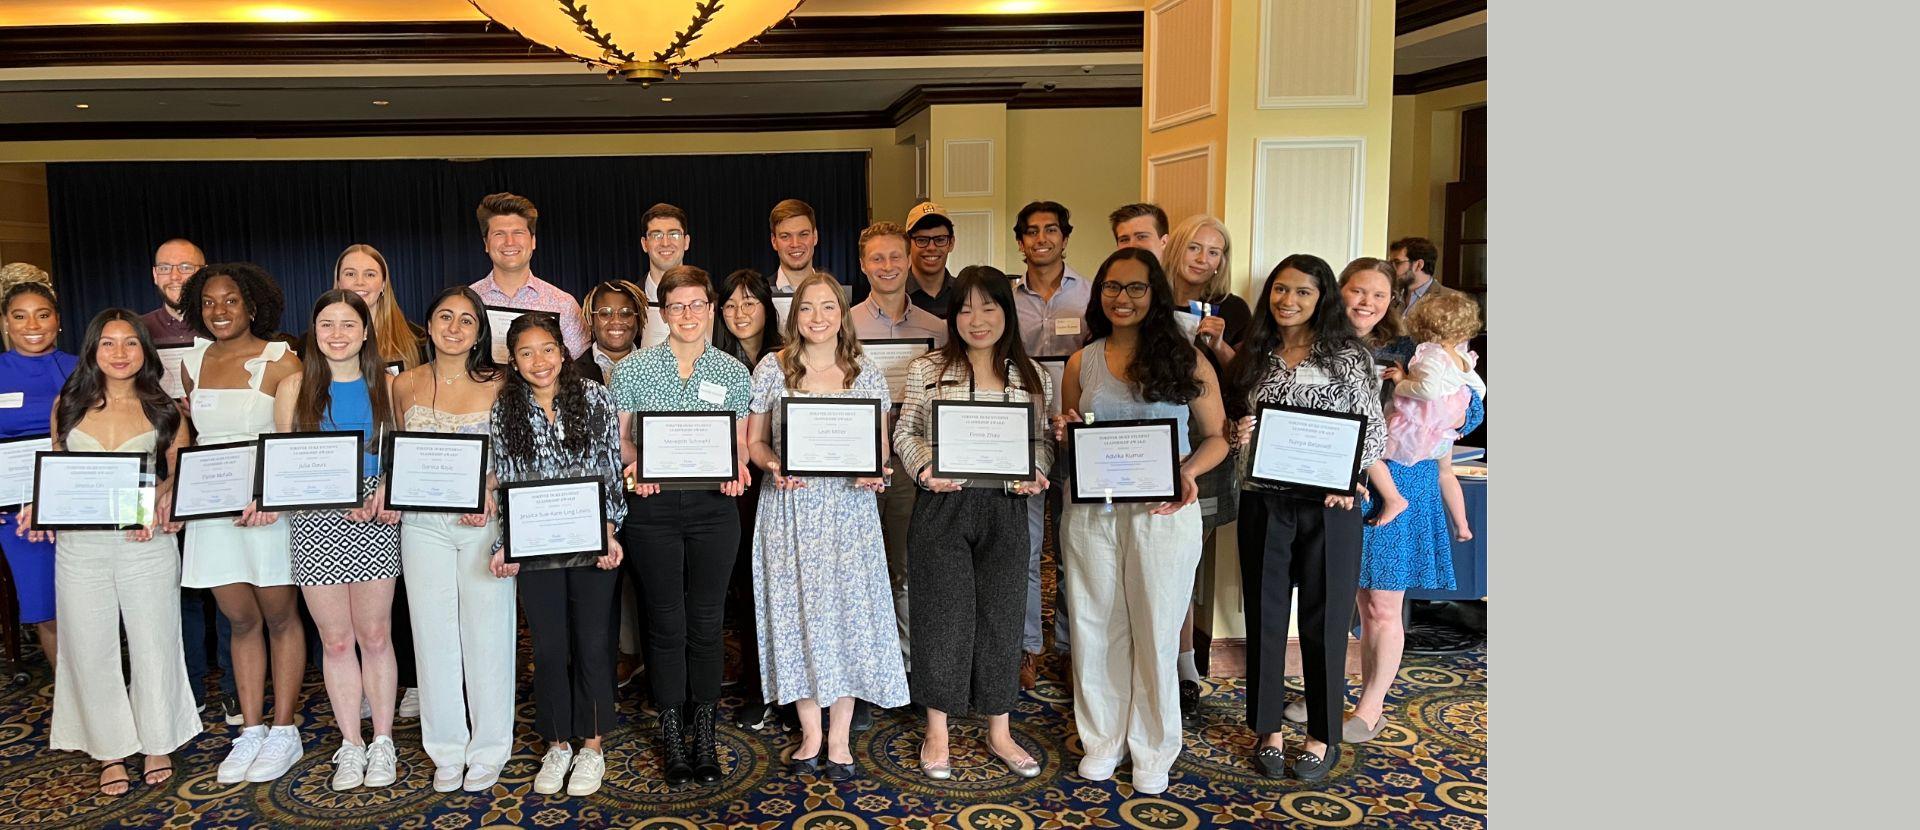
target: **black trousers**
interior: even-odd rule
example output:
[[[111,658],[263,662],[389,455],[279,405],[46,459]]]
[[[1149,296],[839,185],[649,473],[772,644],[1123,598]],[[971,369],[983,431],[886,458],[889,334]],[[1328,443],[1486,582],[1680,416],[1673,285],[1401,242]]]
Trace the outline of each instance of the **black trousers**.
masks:
[[[628,514],[622,529],[625,564],[641,587],[647,614],[647,659],[653,702],[660,708],[678,706],[690,699],[696,703],[716,702],[720,695],[725,655],[723,628],[726,595],[736,560],[741,531],[736,500],[713,490],[663,491],[648,498],[628,495]]]
[[[390,637],[396,661],[398,687],[403,691],[408,688],[418,688],[417,661],[410,619],[410,614],[403,576],[396,579],[393,605],[391,610]]]
[[[617,596],[618,572],[590,566],[521,571],[517,579],[518,597],[531,629],[533,652],[536,732],[550,742],[604,735],[616,726],[612,654],[606,617]]]
[[[1019,695],[1019,669],[1025,618],[1029,561],[1028,502],[1025,497],[1010,497],[998,488],[968,488],[952,493],[918,492],[907,537],[908,586],[911,593],[909,627],[913,667],[909,682],[913,701],[950,714],[1000,715],[1009,712]]]
[[[1345,664],[1348,635],[1353,616],[1362,544],[1362,517],[1357,509],[1325,508],[1323,497],[1301,497],[1242,491],[1238,535],[1248,637],[1246,711],[1248,725],[1257,735],[1281,731],[1285,691],[1284,678],[1291,589],[1299,585],[1301,653],[1308,711],[1307,731],[1315,739],[1333,745],[1340,740],[1346,690]]]

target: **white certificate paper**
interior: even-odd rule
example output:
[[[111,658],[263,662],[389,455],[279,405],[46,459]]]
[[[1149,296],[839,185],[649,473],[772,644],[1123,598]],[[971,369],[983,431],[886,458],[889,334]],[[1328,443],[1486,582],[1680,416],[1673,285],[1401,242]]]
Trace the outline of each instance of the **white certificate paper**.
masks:
[[[1075,502],[1106,502],[1170,501],[1178,498],[1177,457],[1178,448],[1177,423],[1174,419],[1104,422],[1097,425],[1073,424],[1069,429],[1072,493]]]
[[[884,372],[891,399],[896,404],[905,400],[904,392],[908,367],[913,360],[932,350],[934,341],[930,338],[861,339],[862,351]]]
[[[787,397],[782,402],[783,445],[785,456],[782,469],[788,475],[878,476],[881,472],[879,406],[878,399],[819,399]]]
[[[36,455],[37,472],[33,521],[34,529],[112,529],[144,526],[152,520],[154,488],[144,485],[146,457],[143,453],[109,453],[43,452]]]
[[[185,356],[196,347],[192,345],[157,347],[162,367],[161,385],[169,396],[177,401],[186,397],[183,380],[183,371],[182,364]]]
[[[635,414],[638,457],[638,481],[645,483],[684,482],[722,482],[734,480],[738,475],[735,414],[731,412],[640,412]]]
[[[509,485],[504,490],[504,546],[506,559],[512,561],[551,556],[604,551],[605,545],[605,525],[600,478],[577,478]]]
[[[173,518],[179,520],[239,516],[253,499],[257,445],[252,441],[201,447],[182,448],[177,455],[177,474],[173,497]]]
[[[1360,449],[1365,423],[1365,416],[1288,407],[1262,405],[1256,422],[1249,477],[1262,482],[1302,487],[1337,494],[1351,494],[1357,480]]]
[[[980,478],[1024,481],[1034,478],[1032,445],[1033,405],[1029,403],[1002,403],[937,400],[932,403],[933,476],[944,478]]]
[[[650,302],[645,312],[645,319],[639,348],[647,348],[666,342],[669,337],[669,330],[663,318],[662,313],[658,305]]]
[[[504,365],[510,363],[510,355],[507,342],[508,331],[513,322],[521,316],[528,313],[543,314],[553,314],[553,312],[531,309],[524,309],[490,305],[486,308],[493,344],[493,355],[496,362]]]
[[[35,453],[52,450],[50,434],[14,438],[0,441],[0,508],[16,508],[32,500],[36,470]]]
[[[256,488],[262,510],[356,508],[364,504],[361,489],[364,451],[360,432],[286,433],[261,436]]]
[[[479,513],[484,510],[485,465],[489,444],[488,436],[398,432],[388,434],[384,452],[388,464],[387,505],[389,509],[429,512]]]
[[[772,303],[777,314],[777,320],[769,320],[767,325],[773,325],[777,322],[783,328],[791,312],[791,308],[794,298],[793,294],[776,294],[771,296]]]

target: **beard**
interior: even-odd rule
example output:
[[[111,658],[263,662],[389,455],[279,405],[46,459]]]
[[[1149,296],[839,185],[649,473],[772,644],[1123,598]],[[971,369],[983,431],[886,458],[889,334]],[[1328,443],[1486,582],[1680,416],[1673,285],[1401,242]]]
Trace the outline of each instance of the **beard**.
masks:
[[[183,293],[180,298],[169,298],[164,292],[162,295],[163,305],[175,313],[184,314],[184,309],[182,301]]]

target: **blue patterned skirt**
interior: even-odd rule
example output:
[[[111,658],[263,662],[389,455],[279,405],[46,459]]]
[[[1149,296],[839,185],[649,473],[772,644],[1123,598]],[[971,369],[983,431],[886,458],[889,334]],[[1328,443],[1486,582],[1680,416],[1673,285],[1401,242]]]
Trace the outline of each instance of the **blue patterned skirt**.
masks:
[[[1374,590],[1454,589],[1456,585],[1452,559],[1452,541],[1438,482],[1438,461],[1428,459],[1410,467],[1390,461],[1384,462],[1399,492],[1409,503],[1408,508],[1387,525],[1365,527],[1358,587]],[[1362,506],[1364,516],[1375,513],[1374,504],[1368,503]]]

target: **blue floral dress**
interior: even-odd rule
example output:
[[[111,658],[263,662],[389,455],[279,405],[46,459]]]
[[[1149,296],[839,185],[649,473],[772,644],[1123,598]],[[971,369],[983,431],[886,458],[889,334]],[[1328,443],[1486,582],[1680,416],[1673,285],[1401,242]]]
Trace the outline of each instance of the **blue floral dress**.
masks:
[[[1408,509],[1384,526],[1365,525],[1358,588],[1391,591],[1414,589],[1456,589],[1452,555],[1453,543],[1439,487],[1438,460],[1427,460],[1408,467],[1386,459],[1386,466],[1402,497],[1408,501]],[[1470,389],[1465,426],[1459,430],[1463,435],[1470,433],[1484,420],[1484,404],[1478,393]],[[1375,505],[1363,502],[1362,515],[1372,515]]]
[[[848,695],[887,709],[909,702],[875,493],[855,487],[852,478],[805,477],[806,487],[783,491],[769,484],[760,488],[752,551],[754,601],[764,699],[780,705],[811,698],[824,705]],[[753,372],[751,411],[770,414],[774,449],[780,454],[780,400],[789,393],[775,352],[765,356]],[[809,397],[874,397],[888,407],[889,391],[883,370],[862,357],[858,377],[847,392]]]

